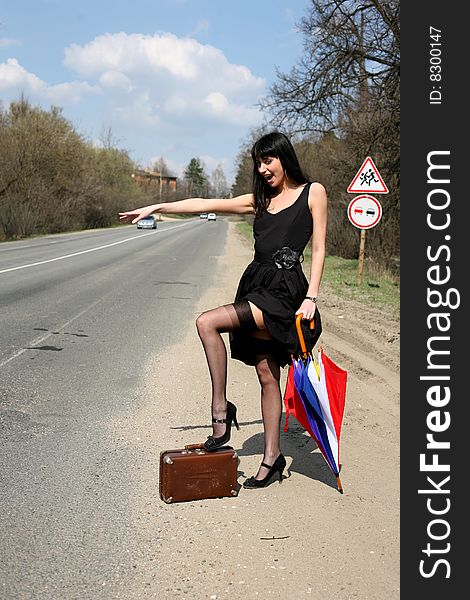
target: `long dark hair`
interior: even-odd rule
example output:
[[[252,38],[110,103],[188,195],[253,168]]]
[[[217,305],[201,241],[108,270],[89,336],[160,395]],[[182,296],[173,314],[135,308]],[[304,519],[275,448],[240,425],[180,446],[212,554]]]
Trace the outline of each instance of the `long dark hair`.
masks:
[[[271,188],[260,174],[258,168],[257,161],[264,158],[269,157],[278,158],[284,170],[286,177],[294,184],[301,185],[309,182],[309,180],[302,170],[293,146],[286,135],[278,131],[274,131],[261,137],[252,147],[253,171],[253,193],[255,201],[255,211],[257,217],[267,210],[272,197],[276,194],[276,189]]]

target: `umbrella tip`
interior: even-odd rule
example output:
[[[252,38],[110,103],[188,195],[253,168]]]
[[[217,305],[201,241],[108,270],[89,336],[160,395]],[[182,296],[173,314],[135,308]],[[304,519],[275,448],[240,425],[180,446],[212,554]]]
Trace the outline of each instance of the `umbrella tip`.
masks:
[[[343,490],[340,478],[338,476],[336,477],[337,481],[337,485],[339,493],[343,494]]]

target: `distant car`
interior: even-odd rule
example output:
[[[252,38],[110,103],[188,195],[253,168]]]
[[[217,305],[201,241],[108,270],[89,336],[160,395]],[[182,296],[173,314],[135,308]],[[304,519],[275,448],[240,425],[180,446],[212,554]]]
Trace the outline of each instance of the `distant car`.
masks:
[[[215,221],[216,219],[216,214],[214,213],[208,213],[207,217],[208,221]]]
[[[200,215],[200,219],[206,219],[208,218],[208,214],[206,213],[201,213]]]
[[[148,217],[141,219],[137,222],[137,229],[157,229],[156,219],[152,216],[148,216]]]

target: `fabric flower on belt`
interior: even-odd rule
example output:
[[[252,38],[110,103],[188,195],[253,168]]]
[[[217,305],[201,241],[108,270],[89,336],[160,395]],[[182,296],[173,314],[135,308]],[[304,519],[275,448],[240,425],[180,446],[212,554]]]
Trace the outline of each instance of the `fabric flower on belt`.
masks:
[[[294,251],[289,247],[286,246],[279,249],[272,254],[272,256],[274,263],[278,269],[284,268],[285,269],[292,269],[295,264],[299,262],[299,253]]]

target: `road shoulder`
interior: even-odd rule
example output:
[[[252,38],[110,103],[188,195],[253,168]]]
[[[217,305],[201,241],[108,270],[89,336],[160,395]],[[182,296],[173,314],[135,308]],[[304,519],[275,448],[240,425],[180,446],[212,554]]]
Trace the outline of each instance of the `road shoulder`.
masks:
[[[316,446],[293,418],[281,441],[292,475],[280,485],[276,483],[260,490],[241,490],[238,497],[171,505],[164,504],[158,497],[158,463],[160,451],[204,440],[210,432],[210,381],[203,351],[193,323],[200,312],[233,300],[239,277],[251,259],[252,249],[231,221],[223,255],[217,260],[217,285],[203,294],[194,313],[188,315],[180,338],[166,352],[155,355],[146,367],[145,383],[135,392],[140,409],[131,415],[123,415],[109,425],[127,438],[128,444],[142,453],[141,470],[134,474],[137,503],[132,509],[136,526],[148,545],[136,564],[136,575],[131,598],[174,597],[204,599],[286,598],[383,599],[399,598],[399,477],[398,324],[363,306],[352,306],[326,291],[320,304],[324,331],[321,341],[330,357],[349,372],[341,454],[344,495],[337,493],[335,482]],[[255,472],[262,457],[262,428],[258,382],[253,368],[229,360],[227,397],[238,406],[241,432],[235,431],[231,442],[240,456],[239,483]],[[283,370],[282,387],[287,372]]]

